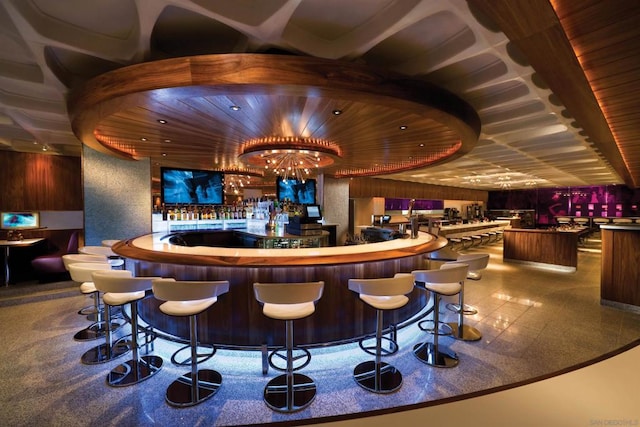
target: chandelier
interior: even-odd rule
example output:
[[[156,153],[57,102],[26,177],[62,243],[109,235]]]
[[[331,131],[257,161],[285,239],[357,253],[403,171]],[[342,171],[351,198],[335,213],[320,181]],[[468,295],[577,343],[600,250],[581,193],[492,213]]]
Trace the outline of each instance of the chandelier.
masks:
[[[504,176],[502,176],[498,178],[498,183],[501,189],[510,189],[512,184],[511,183],[510,176],[508,175]]]
[[[331,165],[338,158],[342,155],[340,147],[333,142],[318,138],[273,136],[269,137],[249,140],[242,145],[239,159],[251,166],[258,166],[280,177],[284,180],[293,179],[303,182],[318,169]]]

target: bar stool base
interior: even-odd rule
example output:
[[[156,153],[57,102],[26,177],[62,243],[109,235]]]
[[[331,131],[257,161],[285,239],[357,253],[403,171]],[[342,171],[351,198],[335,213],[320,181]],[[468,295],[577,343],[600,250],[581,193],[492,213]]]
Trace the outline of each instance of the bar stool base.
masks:
[[[473,327],[469,325],[463,324],[461,330],[457,323],[453,322],[447,324],[452,328],[452,337],[458,340],[465,341],[477,341],[481,339],[482,335],[480,331]]]
[[[121,340],[109,346],[105,342],[85,352],[81,357],[81,362],[88,365],[105,363],[120,357],[128,353],[131,349],[126,341]]]
[[[74,336],[74,340],[79,341],[89,341],[104,338],[106,330],[105,331],[106,326],[105,322],[97,322],[84,329],[77,332]],[[114,332],[120,328],[123,324],[118,322],[112,321],[111,324],[111,331]]]
[[[207,350],[207,353],[200,353],[196,351],[197,359],[198,364],[206,362],[208,360],[216,354],[216,349],[212,344],[199,343],[197,346],[198,349],[202,348]],[[186,358],[182,360],[178,360],[179,354],[186,350],[191,350],[190,344],[187,344],[179,349],[173,353],[171,357],[171,361],[174,365],[181,366],[191,366],[191,355],[189,354]]]
[[[436,348],[433,343],[419,343],[414,346],[413,351],[414,355],[422,362],[435,367],[451,368],[457,366],[459,362],[457,354],[446,347],[440,346]]]
[[[354,368],[354,378],[358,385],[371,392],[384,394],[391,393],[399,389],[402,384],[402,374],[393,366],[385,362],[380,362],[378,381],[376,381],[376,361],[367,361],[361,363]]]
[[[187,407],[196,405],[213,396],[220,388],[222,381],[222,377],[220,373],[214,370],[203,369],[197,371],[197,386],[194,382],[191,372],[186,373],[169,385],[166,391],[165,399],[169,405],[176,407]],[[198,387],[195,394],[194,386]]]
[[[288,374],[283,374],[276,377],[269,381],[264,390],[264,400],[267,406],[275,411],[289,413],[299,411],[309,406],[315,397],[317,388],[313,380],[309,377],[305,375],[297,373],[291,374],[292,384],[288,385]]]
[[[162,358],[157,356],[150,355],[146,356],[142,356],[138,361],[130,360],[114,368],[107,376],[107,384],[114,387],[121,387],[136,384],[151,377],[161,369],[163,362]]]
[[[463,314],[466,315],[474,315],[478,313],[477,309],[475,307],[465,304],[463,305],[464,309]],[[458,313],[460,312],[460,305],[458,304],[450,303],[446,305],[447,309],[453,312]]]

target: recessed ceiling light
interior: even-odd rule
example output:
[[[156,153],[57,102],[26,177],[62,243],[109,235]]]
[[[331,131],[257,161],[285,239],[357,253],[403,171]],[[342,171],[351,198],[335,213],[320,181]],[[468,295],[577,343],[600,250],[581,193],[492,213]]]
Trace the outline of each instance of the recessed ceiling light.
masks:
[[[142,136],[141,141],[147,141],[147,138],[143,137]]]
[[[422,143],[418,145],[421,147],[424,147],[425,145],[426,144]]]
[[[164,139],[164,142],[167,143],[168,143],[172,141],[169,139]]]
[[[230,109],[234,111],[238,111],[241,110],[241,107],[236,105],[233,105],[229,107]]]
[[[406,125],[403,125],[399,126],[399,129],[402,130],[406,130],[407,128],[407,126]]]
[[[158,119],[157,121],[161,124],[166,124],[167,122],[166,120],[162,119]]]
[[[162,156],[165,157],[168,155],[166,153],[162,153]]]
[[[342,114],[342,110],[336,109],[331,112],[335,115],[338,115]]]

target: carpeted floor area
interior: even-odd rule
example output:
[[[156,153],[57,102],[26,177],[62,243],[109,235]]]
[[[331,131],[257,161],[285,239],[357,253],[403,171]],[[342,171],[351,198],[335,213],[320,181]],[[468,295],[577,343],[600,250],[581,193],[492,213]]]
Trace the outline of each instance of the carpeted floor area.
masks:
[[[104,383],[107,372],[129,356],[101,365],[82,365],[79,357],[97,342],[73,342],[73,333],[89,324],[77,311],[91,301],[80,295],[72,282],[53,284],[41,288],[13,286],[0,291],[0,324],[2,331],[0,354],[0,423],[13,426],[58,425],[73,426],[100,425],[143,426],[149,425],[200,426],[281,423],[294,425],[342,420],[360,413],[375,414],[428,405],[449,399],[548,375],[594,359],[640,339],[640,314],[601,305],[599,300],[600,256],[597,250],[580,251],[577,273],[564,273],[503,262],[501,243],[466,252],[490,252],[491,260],[480,281],[466,281],[466,302],[478,307],[478,314],[465,319],[483,333],[482,341],[461,342],[445,336],[441,341],[459,354],[460,365],[451,369],[433,368],[418,361],[411,352],[413,345],[430,337],[413,325],[398,331],[400,352],[386,359],[403,373],[404,381],[401,390],[388,395],[375,395],[360,388],[351,378],[353,367],[369,357],[355,343],[312,350],[313,360],[303,371],[318,384],[318,394],[309,408],[291,415],[274,413],[262,401],[263,386],[277,373],[272,370],[264,377],[261,372],[261,354],[256,351],[221,350],[203,366],[216,369],[223,374],[223,385],[217,395],[199,406],[183,409],[170,408],[164,401],[165,388],[188,369],[171,365],[170,356],[179,345],[162,340],[157,341],[154,353],[164,358],[164,366],[157,375],[137,385],[124,388],[110,388]],[[442,310],[444,320],[456,320],[453,313]]]

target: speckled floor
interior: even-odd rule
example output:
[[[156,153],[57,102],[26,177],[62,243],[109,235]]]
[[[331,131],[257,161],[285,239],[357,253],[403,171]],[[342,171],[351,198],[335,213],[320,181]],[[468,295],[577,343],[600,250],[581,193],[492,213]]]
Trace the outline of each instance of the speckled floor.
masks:
[[[491,260],[480,281],[466,281],[466,301],[478,307],[478,315],[465,318],[483,333],[482,341],[462,342],[446,337],[440,341],[458,352],[460,365],[452,369],[432,368],[418,361],[411,352],[412,346],[428,337],[414,325],[399,331],[400,352],[385,359],[403,372],[404,382],[400,391],[387,395],[374,395],[357,386],[351,376],[353,366],[369,358],[354,344],[312,350],[313,359],[303,372],[316,380],[319,394],[308,409],[289,415],[276,413],[267,408],[262,400],[262,391],[268,380],[276,374],[272,369],[265,378],[261,372],[260,352],[221,350],[203,366],[219,370],[223,376],[223,385],[218,394],[197,407],[176,410],[164,402],[165,389],[185,368],[172,366],[169,358],[178,345],[159,340],[154,351],[166,361],[157,375],[135,386],[115,389],[105,385],[106,373],[120,361],[91,366],[80,364],[80,356],[97,342],[74,342],[71,336],[88,322],[75,312],[89,302],[86,297],[69,292],[68,287],[56,295],[55,286],[44,294],[25,299],[14,289],[0,290],[0,327],[2,332],[0,350],[0,423],[12,426],[61,425],[69,426],[100,425],[142,426],[147,425],[193,426],[263,424],[283,421],[290,425],[313,423],[321,416],[324,422],[361,412],[418,404],[501,386],[555,372],[592,359],[640,338],[640,314],[599,305],[600,255],[595,251],[580,252],[578,272],[563,273],[503,262],[501,244],[465,251],[491,253]],[[445,310],[444,320],[455,320],[455,315]]]

